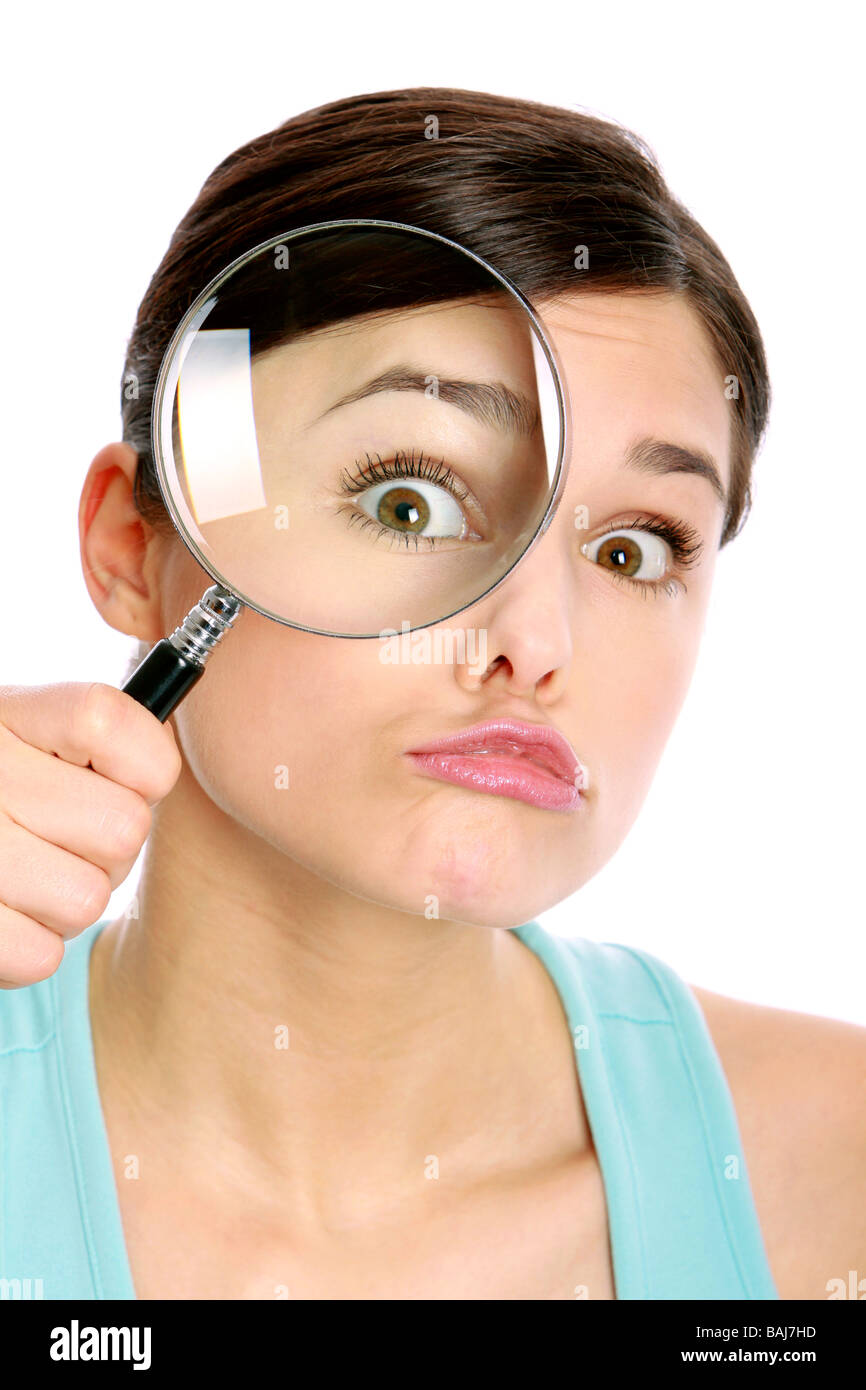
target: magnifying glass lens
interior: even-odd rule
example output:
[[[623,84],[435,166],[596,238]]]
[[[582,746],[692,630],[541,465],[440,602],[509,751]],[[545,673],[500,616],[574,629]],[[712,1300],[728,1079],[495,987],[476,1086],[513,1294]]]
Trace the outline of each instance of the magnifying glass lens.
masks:
[[[383,224],[346,223],[303,230],[246,256],[210,285],[186,316],[159,375],[154,414],[154,451],[162,492],[185,541],[211,575],[247,605],[286,624],[335,635],[368,636],[442,621],[479,599],[506,575],[539,532],[559,482],[563,448],[563,397],[549,349],[529,306],[495,271],[454,244],[422,231]]]

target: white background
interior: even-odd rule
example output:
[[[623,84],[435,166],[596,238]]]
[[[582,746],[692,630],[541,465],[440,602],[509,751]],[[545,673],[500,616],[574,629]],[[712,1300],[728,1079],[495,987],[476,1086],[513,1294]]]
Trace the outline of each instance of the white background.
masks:
[[[76,516],[82,478],[97,449],[120,436],[119,385],[126,341],[141,297],[174,228],[214,166],[238,145],[312,106],[358,93],[420,85],[458,86],[589,110],[634,128],[655,150],[669,183],[720,245],[751,303],[765,336],[775,396],[770,432],[756,468],[754,511],[743,533],[720,557],[710,619],[693,688],[640,818],[619,854],[587,887],[540,919],[553,931],[643,945],[693,983],[746,999],[865,1022],[863,888],[863,554],[866,541],[862,444],[863,357],[862,44],[848,3],[617,4],[598,13],[570,4],[301,5],[258,3],[222,7],[163,0],[145,5],[36,6],[4,20],[3,141],[3,492],[0,539],[5,590],[0,683],[99,679],[119,685],[134,644],[105,626],[87,597],[79,565]],[[119,910],[135,887],[134,873],[115,895],[108,913]]]

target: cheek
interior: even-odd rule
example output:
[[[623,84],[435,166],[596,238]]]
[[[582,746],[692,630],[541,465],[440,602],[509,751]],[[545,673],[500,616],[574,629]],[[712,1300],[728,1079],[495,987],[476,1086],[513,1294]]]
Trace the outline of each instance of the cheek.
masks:
[[[282,850],[308,860],[325,855],[339,839],[365,840],[358,827],[371,824],[376,797],[386,791],[397,769],[389,770],[386,746],[393,764],[393,736],[388,746],[388,730],[415,698],[410,683],[424,677],[381,665],[376,642],[341,640],[295,631],[246,611],[210,660],[206,674],[190,698],[179,707],[175,719],[179,740],[194,776],[209,798],[232,818]]]

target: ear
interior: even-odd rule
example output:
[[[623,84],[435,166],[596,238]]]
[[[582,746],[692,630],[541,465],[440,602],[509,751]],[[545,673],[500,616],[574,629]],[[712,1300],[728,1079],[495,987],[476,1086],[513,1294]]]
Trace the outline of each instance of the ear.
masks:
[[[163,636],[158,598],[158,562],[161,538],[141,517],[133,502],[133,489],[138,461],[136,451],[126,443],[114,442],[101,449],[90,465],[81,493],[78,518],[81,559],[85,583],[94,604],[106,622],[117,630],[149,643],[157,641]]]

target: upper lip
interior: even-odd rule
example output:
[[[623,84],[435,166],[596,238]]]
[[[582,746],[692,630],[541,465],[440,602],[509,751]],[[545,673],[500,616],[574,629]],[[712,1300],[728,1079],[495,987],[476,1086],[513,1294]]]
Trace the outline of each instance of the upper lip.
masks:
[[[510,752],[533,759],[558,777],[575,785],[581,785],[585,779],[585,771],[568,740],[557,730],[549,725],[528,723],[509,718],[499,718],[477,724],[453,734],[407,750],[411,753],[430,753],[441,752],[468,755],[487,752]]]

